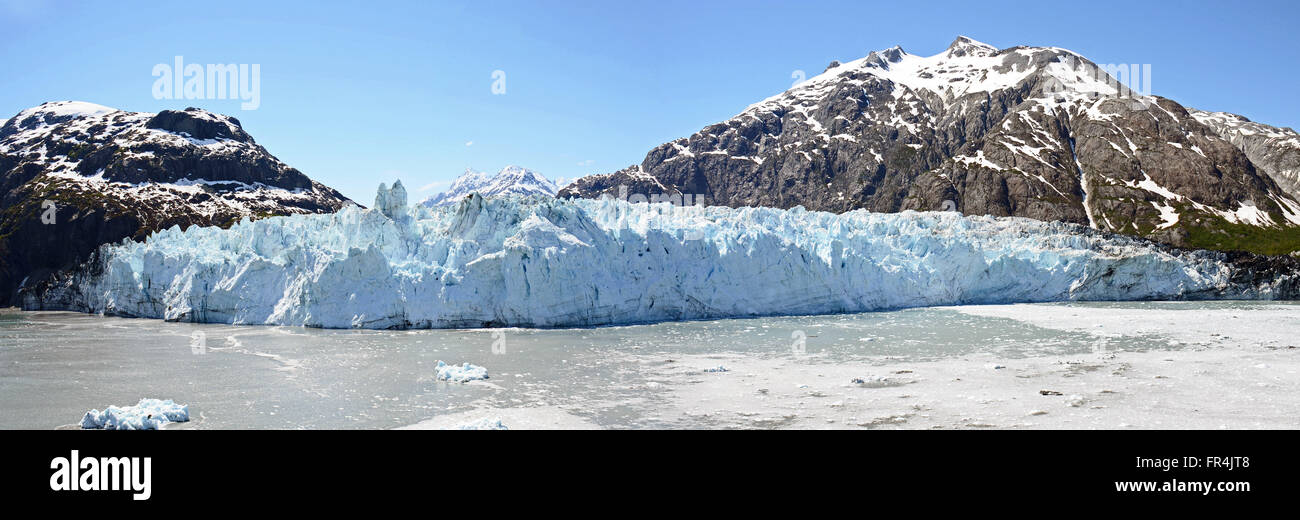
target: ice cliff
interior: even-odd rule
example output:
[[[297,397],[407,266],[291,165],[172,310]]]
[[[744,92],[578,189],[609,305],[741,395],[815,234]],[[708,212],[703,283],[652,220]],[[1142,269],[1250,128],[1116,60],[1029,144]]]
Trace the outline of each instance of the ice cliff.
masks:
[[[854,312],[920,306],[1054,301],[1219,298],[1293,298],[1297,289],[1294,275],[1243,268],[1222,253],[1182,252],[1073,225],[1018,218],[969,217],[953,213],[830,213],[773,209],[632,204],[617,200],[558,200],[544,197],[483,199],[475,194],[445,208],[407,207],[404,190],[382,190],[373,210],[349,206],[333,214],[246,219],[227,229],[212,227],[173,228],[152,234],[146,241],[106,245],[80,271],[24,293],[24,306],[198,322],[293,325],[335,328],[432,328],[502,326],[559,327],[751,316]]]

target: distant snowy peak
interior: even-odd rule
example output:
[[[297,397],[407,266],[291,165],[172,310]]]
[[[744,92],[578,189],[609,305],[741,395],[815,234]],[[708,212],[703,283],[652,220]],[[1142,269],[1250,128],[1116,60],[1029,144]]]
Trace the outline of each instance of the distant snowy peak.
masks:
[[[521,196],[536,195],[555,196],[558,189],[555,183],[535,171],[517,166],[511,165],[494,174],[469,169],[452,183],[448,190],[425,200],[422,204],[426,206],[437,206],[453,204],[471,193],[476,192],[485,197],[491,197],[505,195],[517,195]]]
[[[466,168],[465,172],[453,182],[448,191],[471,189],[476,186],[486,185],[492,179],[494,175],[489,173],[476,170],[470,168]]]
[[[421,204],[431,206],[448,204],[483,186],[487,186],[493,175],[485,172],[475,170],[467,167],[464,172],[452,182],[446,190],[425,200]]]
[[[535,194],[542,194],[554,196],[558,187],[551,181],[535,171],[512,165],[504,168],[492,179],[491,184],[485,195],[516,194],[524,195]]]

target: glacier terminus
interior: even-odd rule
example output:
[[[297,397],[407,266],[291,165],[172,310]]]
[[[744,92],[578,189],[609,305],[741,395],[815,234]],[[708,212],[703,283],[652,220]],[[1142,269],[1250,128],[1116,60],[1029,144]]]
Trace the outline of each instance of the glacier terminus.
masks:
[[[792,209],[704,207],[630,203],[610,198],[565,200],[539,196],[484,198],[475,192],[446,207],[408,206],[401,183],[380,190],[373,210],[351,205],[334,214],[295,215],[242,221],[227,229],[196,226],[158,231],[143,241],[104,245],[82,270],[22,291],[24,309],[57,309],[188,322],[374,329],[516,327],[579,327],[684,320],[860,312],[926,306],[1066,301],[1295,298],[1298,284],[1292,269],[1266,270],[1225,253],[1179,250],[1074,224],[1009,217],[964,216],[954,212],[871,213],[862,209],[839,214]]]

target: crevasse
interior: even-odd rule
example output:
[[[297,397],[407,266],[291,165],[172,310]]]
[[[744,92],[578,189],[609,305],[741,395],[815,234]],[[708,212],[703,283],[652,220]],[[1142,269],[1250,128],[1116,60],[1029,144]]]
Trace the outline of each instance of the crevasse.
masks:
[[[476,194],[444,208],[406,207],[405,201],[389,201],[384,212],[350,207],[333,214],[288,216],[241,222],[228,229],[195,227],[157,232],[145,241],[103,246],[93,265],[41,292],[26,295],[27,308],[61,308],[117,315],[200,322],[291,325],[334,328],[436,328],[496,326],[564,327],[732,317],[853,312],[921,306],[1054,301],[1272,297],[1270,286],[1233,284],[1233,268],[1211,254],[1174,252],[1140,241],[1097,233],[1080,226],[1015,218],[965,217],[953,212],[882,214],[858,211],[841,214],[763,208],[681,207],[610,200],[558,200],[544,197],[483,199]]]

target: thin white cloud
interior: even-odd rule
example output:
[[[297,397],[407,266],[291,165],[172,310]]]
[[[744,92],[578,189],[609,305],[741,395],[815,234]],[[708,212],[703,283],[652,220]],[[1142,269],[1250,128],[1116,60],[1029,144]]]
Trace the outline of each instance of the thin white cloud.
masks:
[[[474,141],[470,140],[472,141],[467,141],[465,144],[466,147],[472,146],[474,143]]]
[[[437,181],[430,183],[423,186],[418,189],[419,192],[423,192],[427,191],[443,186],[449,185],[451,181]]]

